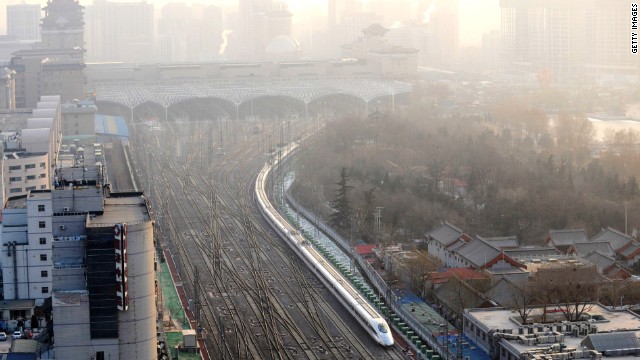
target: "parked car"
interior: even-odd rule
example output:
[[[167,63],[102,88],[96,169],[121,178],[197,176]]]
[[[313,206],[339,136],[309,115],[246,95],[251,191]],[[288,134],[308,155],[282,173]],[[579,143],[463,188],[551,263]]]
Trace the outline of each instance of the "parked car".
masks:
[[[0,341],[4,341],[7,340],[7,336],[5,332],[0,332]]]
[[[20,331],[14,331],[11,336],[13,340],[14,339],[18,339],[22,338],[22,332]]]

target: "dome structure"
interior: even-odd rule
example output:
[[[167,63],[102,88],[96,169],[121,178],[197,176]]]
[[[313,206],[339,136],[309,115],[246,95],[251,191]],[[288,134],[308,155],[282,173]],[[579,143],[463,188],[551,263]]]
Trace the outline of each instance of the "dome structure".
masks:
[[[299,42],[294,38],[290,36],[286,35],[278,35],[271,39],[266,46],[265,51],[267,54],[274,55],[290,55],[298,53],[301,50]]]

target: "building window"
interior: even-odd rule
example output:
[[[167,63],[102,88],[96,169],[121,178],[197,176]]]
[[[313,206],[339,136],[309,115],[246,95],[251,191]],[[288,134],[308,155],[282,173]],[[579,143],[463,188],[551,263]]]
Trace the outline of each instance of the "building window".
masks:
[[[26,187],[26,189],[24,190],[28,191],[35,190],[36,188],[36,186],[29,186],[31,187]]]
[[[36,175],[28,175],[27,177],[26,175],[26,180],[34,180],[36,179]]]
[[[45,221],[39,221],[39,228],[46,228],[46,224]]]
[[[104,351],[100,351],[96,352],[96,354],[95,359],[98,360],[105,360]]]
[[[41,277],[43,278],[47,278],[48,276],[48,271],[44,270],[42,270],[41,273]]]
[[[41,237],[40,239],[39,237],[39,244],[41,245],[45,245],[46,243],[46,239],[45,237]]]
[[[21,169],[21,165],[12,165],[14,166],[9,166],[9,171],[19,170]]]
[[[45,162],[41,162],[40,164],[40,168],[45,168],[46,167],[46,163]]]
[[[11,188],[10,191],[10,193],[18,193],[22,192],[22,188]]]
[[[11,182],[18,182],[22,180],[21,177],[10,177],[9,180]]]
[[[41,184],[40,189],[46,189],[46,185],[42,185]]]
[[[44,212],[45,210],[45,205],[41,204],[39,204],[38,207],[38,212]]]
[[[40,254],[40,260],[43,261],[47,261],[47,254]]]
[[[26,164],[25,167],[25,169],[33,169],[37,166],[34,164]]]
[[[46,176],[46,174],[42,173],[44,174],[40,174],[39,177],[41,178],[45,178]]]
[[[42,291],[41,289],[42,294],[48,294],[49,290],[48,287],[42,287]]]

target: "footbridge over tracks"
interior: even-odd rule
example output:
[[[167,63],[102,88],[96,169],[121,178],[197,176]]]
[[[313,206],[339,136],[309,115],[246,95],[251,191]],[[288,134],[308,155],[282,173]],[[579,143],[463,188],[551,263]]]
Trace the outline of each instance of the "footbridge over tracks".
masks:
[[[410,93],[412,89],[411,83],[390,80],[337,77],[265,77],[259,78],[211,79],[177,79],[154,81],[93,81],[92,85],[95,92],[96,102],[109,103],[127,108],[133,116],[134,109],[144,104],[155,104],[164,108],[165,119],[168,119],[168,109],[194,99],[211,99],[225,104],[229,109],[228,113],[238,115],[240,106],[259,98],[278,97],[291,99],[303,106],[305,116],[309,117],[309,104],[334,96],[345,96],[359,99],[369,112],[369,103],[383,99],[389,102],[393,110],[395,106],[395,96]]]

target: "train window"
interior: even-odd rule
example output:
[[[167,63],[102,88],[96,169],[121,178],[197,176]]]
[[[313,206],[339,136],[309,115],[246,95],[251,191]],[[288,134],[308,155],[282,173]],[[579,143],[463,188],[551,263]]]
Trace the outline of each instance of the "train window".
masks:
[[[388,330],[387,326],[383,323],[379,323],[378,326],[378,328],[379,332],[383,333],[387,333],[388,331]]]

